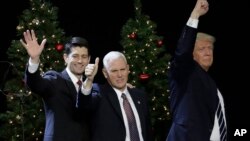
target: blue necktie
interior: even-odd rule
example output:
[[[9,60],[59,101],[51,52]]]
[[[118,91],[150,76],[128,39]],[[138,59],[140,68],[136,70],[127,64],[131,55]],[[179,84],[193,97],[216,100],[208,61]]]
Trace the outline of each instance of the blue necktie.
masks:
[[[227,139],[227,131],[226,124],[224,119],[224,115],[222,109],[221,104],[219,101],[218,107],[216,112],[217,114],[219,125],[220,133],[220,137],[221,141],[226,141]]]
[[[140,141],[139,137],[138,128],[137,130],[136,120],[131,107],[129,102],[125,94],[123,92],[121,97],[123,98],[123,105],[127,118],[129,127],[130,137],[130,141]]]

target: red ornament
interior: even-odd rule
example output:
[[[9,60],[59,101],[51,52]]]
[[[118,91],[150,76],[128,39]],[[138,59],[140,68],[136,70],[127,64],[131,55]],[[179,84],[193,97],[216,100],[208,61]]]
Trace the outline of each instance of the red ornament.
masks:
[[[160,47],[163,45],[163,41],[161,40],[157,40],[157,46]]]
[[[137,34],[134,32],[133,32],[129,35],[127,36],[131,39],[136,39],[137,38]]]
[[[64,48],[63,44],[58,43],[57,45],[56,43],[55,49],[59,52],[61,52]]]
[[[139,75],[140,80],[143,81],[147,81],[149,78],[150,77],[149,74],[143,73]]]

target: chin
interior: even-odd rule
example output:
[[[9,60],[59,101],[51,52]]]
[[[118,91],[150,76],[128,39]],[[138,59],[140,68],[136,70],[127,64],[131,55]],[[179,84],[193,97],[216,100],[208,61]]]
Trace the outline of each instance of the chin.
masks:
[[[78,75],[82,75],[83,73],[83,71],[79,71],[74,74]]]
[[[117,88],[122,89],[123,89],[127,86],[125,85],[117,85]]]

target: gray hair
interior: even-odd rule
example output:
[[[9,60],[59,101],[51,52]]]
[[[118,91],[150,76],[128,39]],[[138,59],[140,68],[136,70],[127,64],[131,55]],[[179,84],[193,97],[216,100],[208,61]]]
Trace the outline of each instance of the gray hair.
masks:
[[[118,51],[111,51],[105,55],[103,59],[103,67],[106,68],[108,67],[108,63],[112,60],[120,58],[122,58],[125,62],[127,65],[127,61],[126,58],[123,53],[122,53]]]

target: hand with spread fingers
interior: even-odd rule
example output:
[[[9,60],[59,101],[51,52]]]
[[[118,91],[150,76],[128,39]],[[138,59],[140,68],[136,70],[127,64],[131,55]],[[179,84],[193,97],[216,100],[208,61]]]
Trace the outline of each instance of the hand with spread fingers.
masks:
[[[31,58],[31,60],[33,63],[37,63],[39,62],[39,58],[44,48],[45,42],[46,44],[46,39],[43,39],[43,40],[40,45],[38,44],[36,36],[34,30],[28,30],[23,33],[24,41],[22,38],[20,41],[21,43],[27,51],[27,52]]]

